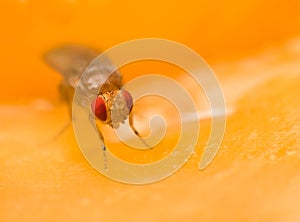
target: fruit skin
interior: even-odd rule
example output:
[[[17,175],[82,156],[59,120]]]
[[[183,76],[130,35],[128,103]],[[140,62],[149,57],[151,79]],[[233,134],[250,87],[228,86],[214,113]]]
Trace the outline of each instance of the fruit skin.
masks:
[[[24,1],[1,1],[2,8],[1,19],[4,30],[2,37],[2,64],[1,111],[0,167],[1,171],[0,194],[1,199],[0,214],[1,221],[30,221],[34,220],[53,221],[78,220],[97,221],[129,220],[202,221],[299,221],[300,179],[299,152],[280,159],[275,159],[262,156],[270,148],[293,146],[285,139],[297,139],[299,118],[296,107],[299,92],[297,88],[277,82],[254,89],[239,103],[237,113],[230,116],[223,148],[210,168],[200,173],[195,167],[200,158],[200,150],[205,141],[200,141],[196,154],[177,174],[161,182],[145,186],[130,186],[110,181],[93,170],[84,159],[76,145],[71,129],[57,141],[40,147],[34,145],[47,139],[52,132],[55,133],[68,118],[65,106],[54,107],[46,100],[31,101],[27,104],[19,99],[46,98],[56,102],[58,96],[56,85],[62,80],[42,62],[39,55],[55,43],[74,42],[85,43],[105,49],[123,41],[144,36],[161,36],[181,42],[196,50],[214,67],[220,66],[211,62],[219,59],[224,65],[214,71],[219,75],[230,76],[228,95],[237,94],[235,89],[245,87],[231,76],[233,72],[240,76],[253,78],[253,73],[268,74],[278,69],[274,65],[284,65],[286,71],[279,70],[286,75],[293,69],[284,63],[288,58],[288,52],[281,53],[278,61],[268,63],[262,58],[273,59],[274,53],[261,56],[241,64],[223,61],[236,55],[237,60],[247,58],[252,52],[260,49],[271,40],[277,42],[292,36],[300,30],[296,25],[300,23],[298,0],[279,1],[193,1],[187,2],[165,1],[113,1]],[[252,148],[247,155],[242,155],[248,143]],[[202,123],[201,133],[207,132]],[[283,131],[280,138],[276,129]],[[153,16],[153,8],[159,16]],[[259,126],[261,130],[252,134]],[[299,61],[299,57],[295,57],[295,62]]]

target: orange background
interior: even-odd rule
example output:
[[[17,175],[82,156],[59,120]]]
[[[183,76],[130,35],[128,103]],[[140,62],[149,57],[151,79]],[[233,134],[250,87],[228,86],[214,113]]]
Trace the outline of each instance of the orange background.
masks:
[[[11,0],[1,0],[0,5],[1,49],[0,128],[0,221],[70,221],[119,221],[123,220],[140,221],[299,221],[300,175],[299,133],[300,129],[299,108],[300,14],[300,0],[274,1],[169,1],[55,0],[51,1]],[[90,45],[104,50],[124,41],[145,37],[154,37],[171,39],[191,47],[210,63],[220,80],[228,107],[235,109],[228,117],[225,137],[217,157],[207,169],[199,171],[197,167],[209,130],[209,123],[204,122],[204,127],[195,153],[187,164],[173,176],[154,184],[139,186],[122,184],[109,180],[95,171],[85,160],[78,149],[71,129],[54,141],[45,143],[69,119],[66,106],[58,102],[57,86],[62,78],[42,61],[42,54],[61,43],[77,43]]]
[[[243,57],[266,46],[280,42],[299,33],[300,28],[299,1],[295,0],[283,1],[279,0],[269,1],[186,1],[119,1],[101,0],[95,1],[87,0],[55,0],[51,1],[25,0],[1,0],[1,10],[0,20],[1,30],[1,44],[2,84],[0,98],[5,99],[33,96],[50,96],[54,94],[52,82],[58,79],[41,61],[41,56],[44,52],[57,44],[68,43],[80,43],[94,46],[104,50],[119,43],[137,38],[150,37],[167,38],[184,44],[194,49],[210,63],[220,60]],[[43,86],[46,81],[51,87]]]

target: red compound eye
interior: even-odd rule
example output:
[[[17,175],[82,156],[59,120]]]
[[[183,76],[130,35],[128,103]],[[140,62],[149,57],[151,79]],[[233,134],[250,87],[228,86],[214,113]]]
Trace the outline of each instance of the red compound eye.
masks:
[[[107,118],[106,107],[105,102],[102,96],[98,96],[93,102],[91,105],[92,112],[93,112],[96,117],[102,121],[105,121]]]
[[[124,90],[122,92],[126,102],[127,106],[129,110],[129,114],[131,112],[133,104],[133,101],[132,97],[128,91]]]

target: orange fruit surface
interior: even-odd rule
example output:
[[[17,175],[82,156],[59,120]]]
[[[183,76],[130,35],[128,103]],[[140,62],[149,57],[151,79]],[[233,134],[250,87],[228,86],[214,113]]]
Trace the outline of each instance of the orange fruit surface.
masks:
[[[299,101],[300,89],[300,2],[296,0],[278,1],[167,1],[57,0],[53,1],[19,0],[1,0],[0,5],[1,45],[0,131],[0,221],[231,221],[299,221],[300,177],[300,105]],[[219,79],[225,98],[228,112],[225,137],[216,158],[205,170],[199,170],[198,165],[210,131],[209,120],[204,120],[200,137],[194,153],[187,163],[178,172],[162,181],[146,185],[131,185],[115,182],[98,173],[86,161],[77,146],[71,126],[57,138],[52,139],[69,120],[68,107],[59,100],[58,85],[62,78],[44,63],[42,56],[48,50],[62,43],[74,43],[92,46],[101,49],[107,49],[121,42],[146,37],[167,38],[184,44],[193,49],[209,62]],[[190,80],[181,78],[188,86]],[[188,88],[193,91],[193,83]]]

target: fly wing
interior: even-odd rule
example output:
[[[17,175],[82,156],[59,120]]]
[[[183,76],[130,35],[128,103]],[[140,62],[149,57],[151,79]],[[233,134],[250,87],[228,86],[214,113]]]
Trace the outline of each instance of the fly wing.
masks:
[[[84,106],[89,105],[94,98],[99,94],[115,89],[120,89],[122,86],[122,77],[119,71],[114,66],[109,59],[103,56],[95,60],[94,59],[101,53],[98,50],[80,45],[63,45],[65,46],[58,47],[51,50],[45,54],[44,59],[48,65],[49,65],[61,74],[64,78],[64,79],[60,86],[60,90],[63,98],[71,103],[73,98],[74,90],[78,85],[78,91],[80,95],[80,104]],[[83,73],[85,73],[83,78],[79,81]],[[94,62],[89,66],[88,65],[94,60]]]
[[[79,80],[83,72],[90,62],[97,57],[101,52],[97,50],[92,48],[78,45],[63,45],[65,46],[58,47],[51,50],[45,54],[44,58],[47,64],[49,65],[61,74],[64,78],[64,84],[76,88]],[[113,72],[110,76],[107,72],[113,70],[111,69],[112,65],[108,59],[104,59],[103,64],[99,64],[99,67],[96,68],[96,72],[97,73],[93,72],[93,80],[98,81],[93,84],[100,84],[104,88],[100,90],[105,90],[107,84],[112,84],[120,88],[122,85],[122,79],[121,74],[117,71]]]

